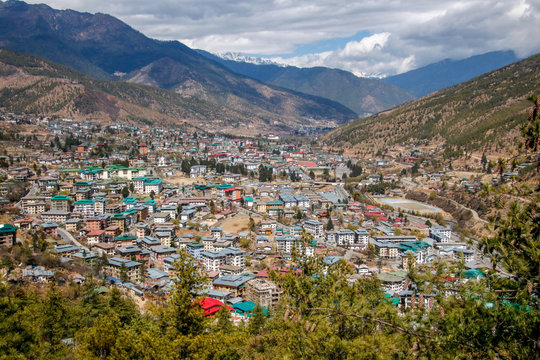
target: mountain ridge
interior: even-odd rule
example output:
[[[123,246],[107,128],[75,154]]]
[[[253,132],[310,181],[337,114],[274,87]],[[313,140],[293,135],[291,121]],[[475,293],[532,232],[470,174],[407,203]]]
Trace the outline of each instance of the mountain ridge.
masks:
[[[417,97],[422,97],[432,92],[452,86],[497,69],[519,60],[516,56],[513,51],[495,51],[469,57],[464,59],[457,60],[447,59],[412,70],[405,73],[383,78],[380,80],[386,83],[394,85],[407,90]]]
[[[414,99],[413,95],[395,85],[388,85],[376,79],[358,77],[351,73],[343,70],[323,67],[301,68],[272,64],[258,64],[225,59],[203,50],[197,50],[200,54],[225,66],[230,70],[237,73],[260,81],[266,84],[273,85],[312,95],[324,97],[340,103],[363,116],[369,115],[395,106]]]
[[[384,112],[346,124],[324,135],[322,140],[331,147],[353,151],[368,155],[395,145],[422,140],[444,143],[448,149],[475,150],[479,149],[492,150],[503,147],[504,144],[516,140],[519,136],[519,126],[526,122],[529,105],[527,97],[536,90],[540,81],[540,53],[523,60],[506,66],[449,88],[437,91],[421,98]]]
[[[275,124],[275,130],[292,131],[304,125],[318,127],[334,126],[358,118],[357,114],[343,105],[325,99],[266,85],[230,71],[220,64],[203,57],[178,41],[160,41],[149,38],[110,15],[82,13],[71,10],[55,10],[45,5],[30,5],[23,2],[11,0],[0,4],[0,47],[44,58],[76,69],[98,79],[107,80],[131,80],[141,84],[157,86],[170,90],[186,99],[197,96],[219,107],[225,105],[235,113],[244,114],[233,118],[249,119],[253,117],[267,124]],[[166,58],[170,59],[169,65],[173,66],[168,79],[165,69],[160,69],[155,65]],[[245,119],[238,125],[248,125]],[[119,73],[127,75],[114,76]]]

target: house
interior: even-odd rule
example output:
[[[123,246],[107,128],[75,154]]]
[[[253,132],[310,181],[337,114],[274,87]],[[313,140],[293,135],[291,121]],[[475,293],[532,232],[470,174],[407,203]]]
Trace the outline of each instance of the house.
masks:
[[[291,236],[278,236],[274,239],[277,243],[277,251],[283,253],[290,254],[292,251],[293,247],[298,247],[300,243],[299,239],[297,237]]]
[[[207,297],[199,301],[202,309],[203,309],[205,318],[206,317],[211,317],[215,316],[220,309],[224,306],[225,306],[224,303],[216,299],[209,297]],[[233,309],[229,307],[228,306],[229,311],[233,311]]]
[[[110,220],[111,226],[115,227],[122,233],[127,230],[127,226],[126,215],[122,213],[116,213],[111,216]]]
[[[355,241],[355,234],[352,230],[348,229],[339,229],[336,233],[336,241],[337,245],[338,245],[346,247],[350,247]]]
[[[106,256],[111,257],[115,255],[115,251],[116,247],[114,244],[110,243],[105,243],[100,243],[94,244],[91,246],[91,250],[101,256],[101,255],[105,254]]]
[[[176,253],[177,249],[172,247],[160,245],[156,246],[152,246],[150,249],[151,253],[150,254],[150,258],[154,265],[161,269],[165,268],[164,267],[164,258]]]
[[[171,217],[169,213],[165,212],[161,212],[154,215],[154,223],[157,224],[161,224],[169,222],[171,219]]]
[[[109,217],[104,215],[99,215],[95,216],[89,217],[86,220],[86,228],[90,230],[90,231],[95,230],[101,230],[105,229],[108,225]]]
[[[105,235],[107,236],[114,237],[118,236],[122,233],[122,229],[118,226],[114,225],[111,225],[104,229],[105,231]]]
[[[84,225],[84,221],[81,219],[75,218],[71,218],[65,222],[65,229],[70,232],[72,233],[76,233],[77,234],[82,229]]]
[[[153,192],[154,194],[158,194],[162,191],[163,187],[161,179],[153,179],[151,180],[147,180],[144,184],[144,193],[149,194]]]
[[[213,288],[217,290],[230,291],[234,297],[241,296],[243,295],[244,288],[244,284],[253,278],[253,275],[249,274],[241,274],[239,275],[228,275],[218,278],[213,281]]]
[[[429,237],[440,243],[448,243],[450,240],[452,235],[452,231],[450,228],[444,227],[431,227],[429,230]]]
[[[190,167],[190,177],[192,178],[203,177],[207,172],[207,166],[205,165],[195,165]]]
[[[384,259],[395,260],[399,259],[400,255],[400,249],[399,245],[391,242],[383,241],[376,241],[375,244],[376,253],[379,258]]]
[[[105,231],[106,230],[93,230],[86,234],[87,242],[88,246],[92,246],[93,245],[104,241]]]
[[[52,251],[60,256],[65,257],[71,257],[71,255],[76,253],[80,251],[80,247],[70,244],[66,244],[64,245],[56,245]]]
[[[357,250],[363,250],[367,249],[369,242],[369,233],[366,229],[360,228],[356,230],[355,231],[355,243],[352,247],[356,249]]]
[[[112,241],[118,247],[124,247],[132,245],[136,245],[136,243],[137,237],[135,236],[124,234],[125,235],[118,236],[113,238]]]
[[[56,237],[58,236],[57,232],[58,228],[58,224],[57,224],[53,222],[45,222],[41,224],[41,226],[45,233],[51,236]]]

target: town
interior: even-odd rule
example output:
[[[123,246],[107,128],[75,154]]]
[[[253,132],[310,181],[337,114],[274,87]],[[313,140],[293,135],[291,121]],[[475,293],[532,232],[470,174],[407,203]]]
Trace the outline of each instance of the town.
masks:
[[[433,263],[446,262],[454,271],[445,275],[444,280],[451,287],[486,276],[481,270],[492,266],[476,249],[474,235],[462,231],[451,215],[434,206],[404,197],[407,191],[422,189],[428,194],[435,193],[442,187],[453,186],[467,192],[477,191],[480,186],[450,170],[429,173],[420,166],[428,150],[413,146],[399,154],[381,156],[368,161],[333,153],[327,153],[313,142],[295,143],[270,133],[254,139],[167,128],[140,128],[126,124],[98,125],[57,118],[34,118],[6,113],[2,117],[2,140],[0,198],[3,210],[0,241],[4,255],[17,247],[16,261],[7,277],[10,281],[29,282],[41,287],[49,283],[83,282],[88,278],[100,279],[105,288],[118,287],[143,309],[146,303],[165,300],[174,283],[179,252],[186,251],[207,280],[203,304],[206,316],[212,317],[225,303],[233,309],[234,322],[247,321],[257,304],[270,312],[280,300],[281,289],[271,276],[295,269],[297,257],[319,257],[329,267],[342,260],[353,269],[352,281],[364,277],[376,277],[386,295],[399,310],[417,306],[428,310],[434,305],[434,291],[424,294],[407,275],[412,266],[428,274]],[[505,172],[503,180],[516,174]]]

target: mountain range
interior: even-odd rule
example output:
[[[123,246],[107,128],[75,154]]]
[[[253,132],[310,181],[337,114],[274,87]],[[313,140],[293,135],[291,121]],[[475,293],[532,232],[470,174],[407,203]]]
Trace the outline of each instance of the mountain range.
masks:
[[[361,116],[366,116],[395,106],[414,99],[414,95],[396,86],[389,85],[377,79],[361,78],[347,71],[322,67],[302,68],[259,62],[255,63],[246,61],[247,59],[236,56],[233,61],[228,53],[225,59],[202,50],[197,51],[204,56],[222,64],[235,73],[247,76],[265,83],[317,96],[325,97],[340,103],[353,110]]]
[[[417,97],[421,97],[435,91],[455,85],[504,66],[519,60],[516,56],[513,51],[495,51],[459,60],[446,59],[442,61],[435,63],[401,74],[381,79],[383,82],[397,86],[408,91]]]
[[[271,132],[293,133],[328,129],[377,112],[384,112],[371,119],[384,118],[386,109],[405,103],[391,112],[397,113],[415,106],[414,98],[470,78],[517,60],[513,52],[495,52],[457,61],[447,60],[382,80],[361,78],[345,71],[320,67],[304,68],[276,65],[263,60],[253,64],[235,55],[228,56],[236,61],[221,58],[201,50],[193,50],[177,41],[162,41],[151,39],[110,15],[82,13],[71,10],[55,10],[46,5],[29,5],[19,0],[0,1],[0,47],[46,59],[29,60],[21,54],[2,52],[5,61],[1,79],[0,107],[10,110],[35,111],[41,114],[103,115],[105,120],[130,119],[148,123],[163,118],[168,123],[193,123],[212,130],[247,135]],[[36,103],[36,96],[44,89],[53,89],[62,96],[46,96]],[[84,87],[84,92],[73,91],[70,84],[73,80]],[[106,111],[96,111],[106,98],[116,106],[105,106]],[[36,76],[28,63],[36,63],[41,70]],[[361,120],[344,129],[352,129],[371,120]],[[86,100],[73,102],[72,94],[83,96]],[[13,74],[19,74],[22,81],[16,81]],[[22,94],[34,94],[24,101]]]
[[[264,84],[253,79],[232,72],[220,64],[204,57],[177,41],[160,41],[148,38],[110,15],[82,13],[70,10],[55,10],[45,5],[30,5],[20,1],[9,0],[0,4],[0,47],[36,56],[68,66],[100,80],[119,80],[160,87],[175,93],[186,99],[192,99],[228,109],[223,115],[231,130],[240,123],[238,131],[245,132],[248,125],[265,124],[264,129],[288,131],[304,126],[327,127],[344,123],[358,117],[355,112],[334,101]],[[236,114],[229,117],[225,114]]]
[[[503,148],[511,142],[515,143],[516,139],[520,136],[519,127],[526,122],[530,105],[526,98],[536,91],[540,82],[540,53],[526,59],[506,66],[449,88],[432,93],[421,98],[367,118],[357,120],[349,123],[324,135],[323,142],[331,146],[363,154],[373,154],[377,151],[387,149],[395,144],[408,143],[421,140],[436,143],[443,143],[449,151],[458,151],[483,149],[487,152]]]

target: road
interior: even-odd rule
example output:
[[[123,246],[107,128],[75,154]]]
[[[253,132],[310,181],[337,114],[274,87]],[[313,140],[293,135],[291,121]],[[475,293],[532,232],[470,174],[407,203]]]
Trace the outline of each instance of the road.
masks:
[[[72,236],[69,232],[64,229],[60,228],[58,228],[57,231],[59,236],[64,240],[70,242],[79,247],[83,249],[88,252],[90,252],[90,251],[88,247],[84,246]]]

